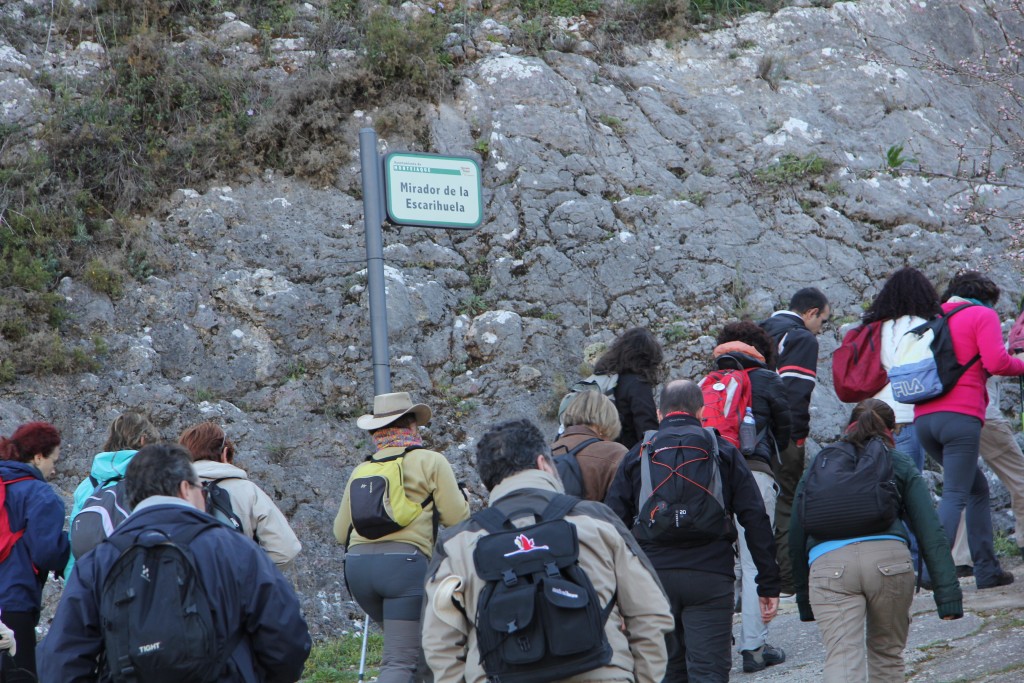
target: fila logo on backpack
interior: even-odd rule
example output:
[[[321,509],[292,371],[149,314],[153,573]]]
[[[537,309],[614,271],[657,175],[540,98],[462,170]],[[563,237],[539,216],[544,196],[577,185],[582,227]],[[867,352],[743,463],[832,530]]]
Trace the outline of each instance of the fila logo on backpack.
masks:
[[[948,323],[948,319],[973,304],[963,304],[920,325],[905,333],[898,342],[894,366],[887,372],[895,400],[902,403],[919,404],[941,396],[949,392],[969,368],[981,358],[978,353],[963,366],[957,360]]]
[[[697,383],[704,395],[704,408],[702,422],[704,427],[716,429],[720,435],[742,451],[743,455],[752,455],[765,432],[757,434],[755,439],[741,439],[741,426],[748,409],[752,409],[753,398],[751,381],[749,377],[750,369],[720,369],[711,372]]]
[[[840,442],[822,449],[814,459],[804,478],[804,487],[796,502],[796,510],[806,534],[818,540],[843,539],[886,532],[899,516],[901,503],[896,484],[891,455],[884,442],[877,436],[860,449],[847,442]]]
[[[500,509],[490,507],[474,514],[471,518],[489,533],[478,540],[472,556],[476,572],[486,583],[480,597],[475,619],[481,662],[489,681],[505,683],[545,683],[565,679],[608,665],[613,654],[604,627],[615,603],[615,594],[603,608],[596,590],[579,563],[579,543],[575,526],[564,519],[580,500],[556,494],[532,525],[517,528]]]
[[[640,451],[641,486],[637,504],[638,513],[632,531],[638,541],[687,547],[699,546],[715,540],[735,540],[736,532],[724,501],[718,441],[714,429],[703,429],[695,426],[669,430],[650,431],[645,434]]]

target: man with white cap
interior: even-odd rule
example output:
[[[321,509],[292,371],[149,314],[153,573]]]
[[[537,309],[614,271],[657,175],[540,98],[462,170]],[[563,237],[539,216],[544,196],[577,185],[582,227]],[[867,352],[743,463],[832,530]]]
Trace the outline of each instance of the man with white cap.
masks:
[[[359,417],[356,424],[371,434],[377,451],[352,471],[334,525],[335,538],[346,547],[345,576],[349,591],[363,610],[384,629],[384,643],[379,683],[407,683],[414,678],[421,662],[420,625],[425,577],[438,523],[451,527],[469,517],[469,505],[458,484],[450,465],[442,454],[424,448],[417,427],[429,423],[433,412],[424,404],[414,404],[407,392],[375,395],[373,414]]]

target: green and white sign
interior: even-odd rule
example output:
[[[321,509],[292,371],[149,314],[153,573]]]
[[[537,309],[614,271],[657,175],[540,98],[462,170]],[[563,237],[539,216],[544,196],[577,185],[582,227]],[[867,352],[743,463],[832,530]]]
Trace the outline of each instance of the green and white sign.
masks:
[[[411,153],[392,153],[385,156],[385,184],[386,208],[389,220],[395,224],[463,229],[472,229],[479,226],[483,217],[480,167],[473,158]]]

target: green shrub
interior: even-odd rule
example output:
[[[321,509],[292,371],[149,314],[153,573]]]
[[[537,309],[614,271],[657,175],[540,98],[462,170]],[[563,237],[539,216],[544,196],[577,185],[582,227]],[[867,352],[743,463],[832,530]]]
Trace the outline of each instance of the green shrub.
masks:
[[[365,32],[363,65],[366,69],[379,80],[384,88],[392,89],[399,88],[411,95],[427,95],[450,90],[452,85],[451,75],[452,59],[444,49],[444,40],[449,28],[448,23],[436,14],[425,14],[407,23],[382,10],[371,13],[365,23]]]
[[[96,292],[105,294],[114,299],[120,298],[123,292],[122,283],[123,279],[121,273],[109,267],[101,259],[93,259],[87,264],[83,273],[83,278],[86,284]]]
[[[770,185],[778,185],[791,184],[799,180],[814,176],[820,176],[829,172],[833,167],[832,163],[821,157],[814,154],[801,157],[793,154],[784,154],[775,162],[754,172],[754,177],[761,182]]]

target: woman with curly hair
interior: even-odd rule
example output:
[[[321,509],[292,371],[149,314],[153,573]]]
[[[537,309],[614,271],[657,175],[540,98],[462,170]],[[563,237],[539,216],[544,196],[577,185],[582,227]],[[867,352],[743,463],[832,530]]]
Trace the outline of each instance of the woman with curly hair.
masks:
[[[943,294],[942,312],[946,315],[957,362],[966,369],[952,389],[943,395],[914,406],[917,435],[924,449],[943,466],[943,489],[938,514],[952,548],[961,515],[966,510],[966,525],[976,584],[979,589],[1008,585],[1014,581],[1014,575],[1002,569],[995,555],[988,483],[978,465],[981,430],[985,419],[988,401],[986,382],[988,375],[1024,376],[1024,360],[1010,356],[1004,344],[1000,319],[994,307],[1000,297],[1000,288],[982,273],[968,271],[955,276]]]
[[[628,449],[637,444],[646,430],[657,430],[659,423],[653,393],[655,388],[661,381],[663,357],[663,349],[650,331],[642,327],[634,327],[621,334],[595,364],[594,373],[600,375],[618,374],[618,379],[614,391],[614,399],[620,419],[621,429],[617,441]]]
[[[896,347],[905,333],[941,313],[937,292],[929,280],[917,268],[905,267],[893,272],[861,319],[864,325],[881,321],[881,362],[887,372],[895,363]],[[924,470],[924,456],[914,426],[914,409],[912,405],[897,402],[893,396],[891,384],[887,385],[873,397],[883,401],[893,409],[896,421],[895,438],[895,448],[911,458],[920,472]]]
[[[65,509],[64,502],[45,480],[53,476],[60,453],[61,435],[53,425],[43,422],[31,422],[22,425],[8,438],[0,437],[0,478],[4,483],[6,509],[11,537],[11,543],[0,550],[0,611],[7,626],[14,630],[16,649],[14,659],[19,668],[36,673],[35,649],[36,641],[35,627],[39,624],[43,587],[50,572],[61,572],[68,560],[70,550],[68,536],[63,532]]]

